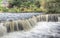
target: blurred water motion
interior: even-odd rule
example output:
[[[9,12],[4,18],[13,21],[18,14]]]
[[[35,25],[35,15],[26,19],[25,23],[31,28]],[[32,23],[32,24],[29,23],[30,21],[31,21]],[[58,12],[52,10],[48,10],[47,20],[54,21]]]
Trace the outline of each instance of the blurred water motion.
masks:
[[[57,29],[60,29],[60,22],[41,22],[37,23],[35,27],[29,31],[25,32],[23,31],[22,33],[21,31],[9,33],[10,34],[5,35],[2,37],[0,38],[60,38],[60,32],[59,34],[60,31]]]
[[[1,26],[0,31],[1,33],[0,34],[2,34],[2,37],[1,38],[60,38],[60,22],[59,21],[60,21],[60,14],[40,14],[40,13],[17,13],[17,14],[16,13],[5,13],[3,14],[3,13],[0,13],[0,19],[1,21],[5,21],[4,23],[0,23],[0,25],[3,25]],[[6,35],[3,34],[6,33]],[[4,28],[6,28],[5,30]],[[3,27],[5,27],[3,28]],[[7,22],[6,22],[7,21]],[[1,30],[2,29],[2,30]]]

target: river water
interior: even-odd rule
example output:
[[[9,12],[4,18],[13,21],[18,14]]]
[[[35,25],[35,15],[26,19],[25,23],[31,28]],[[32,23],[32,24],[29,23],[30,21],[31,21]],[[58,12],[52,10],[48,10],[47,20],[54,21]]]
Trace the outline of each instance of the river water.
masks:
[[[2,21],[13,20],[24,19],[32,17],[34,15],[38,15],[42,13],[0,13],[0,21]]]
[[[35,27],[30,30],[31,31],[25,31],[27,32],[23,31],[17,31],[19,32],[15,31],[17,32],[12,32],[2,36],[1,38],[60,38],[60,22],[38,22]]]
[[[33,25],[35,26],[31,29],[27,31],[25,31],[23,30],[23,31],[14,31],[14,32],[6,33],[6,31],[5,30],[7,29],[5,27],[3,27],[3,24],[0,23],[0,38],[60,38],[60,22],[43,22],[41,21],[41,22],[39,21],[35,24],[35,21],[34,21],[35,19],[34,18],[33,19],[30,19],[30,22],[29,22],[29,20],[23,21],[23,24],[25,26],[26,29],[27,25],[31,25],[32,24]],[[41,14],[41,13],[0,13],[0,21],[8,21],[12,19],[12,20],[28,19],[28,18],[31,18],[32,16],[35,16]],[[40,17],[38,16],[40,20]],[[44,20],[44,18],[41,17]],[[26,23],[26,22],[29,22],[29,23]],[[29,24],[31,22],[31,24]],[[34,24],[33,23],[34,22]],[[3,29],[1,30],[1,29]],[[48,19],[48,18],[47,18]],[[52,20],[52,19],[51,20]]]

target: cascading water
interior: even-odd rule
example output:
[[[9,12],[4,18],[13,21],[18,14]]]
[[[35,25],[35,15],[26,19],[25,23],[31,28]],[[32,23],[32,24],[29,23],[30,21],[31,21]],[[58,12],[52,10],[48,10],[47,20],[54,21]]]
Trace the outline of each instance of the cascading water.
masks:
[[[40,15],[36,16],[38,22],[44,21],[48,22],[48,15]]]
[[[6,34],[7,33],[6,30],[7,32],[6,27],[3,26],[3,23],[0,23],[0,37]]]
[[[8,15],[10,19],[7,18],[5,17],[6,19],[8,19],[8,20],[2,22],[0,22],[4,24],[2,25],[4,28],[2,28],[3,30],[0,30],[3,31],[4,30],[4,32],[2,32],[2,34],[3,36],[1,38],[56,38],[59,37],[60,38],[59,36],[59,33],[60,33],[59,31],[59,27],[60,27],[60,22],[57,21],[60,20],[58,17],[60,17],[59,15],[48,15],[48,14],[47,15],[46,14],[43,14],[42,15],[38,13],[38,14],[33,13],[33,14],[28,14],[27,12],[26,14],[21,14],[21,15],[19,14],[17,17],[15,15],[12,17],[12,15]],[[4,30],[4,28],[7,28]],[[6,33],[6,35],[3,34]],[[18,18],[17,20],[16,18]],[[6,31],[8,32],[6,33]],[[0,19],[3,20],[3,19]],[[15,17],[14,16],[15,16]],[[11,19],[12,18],[12,19]],[[14,19],[13,18],[14,18]],[[51,22],[50,22],[51,21]]]
[[[10,33],[6,35],[5,35],[2,37],[0,38],[60,38],[60,30],[59,32],[60,26],[60,22],[38,22],[34,28],[32,28],[32,30],[26,32],[22,31],[21,31]],[[54,27],[53,28],[53,26],[54,26]]]
[[[49,15],[48,17],[48,21],[50,21],[54,22],[58,21],[58,16],[60,15],[56,16],[58,15]]]

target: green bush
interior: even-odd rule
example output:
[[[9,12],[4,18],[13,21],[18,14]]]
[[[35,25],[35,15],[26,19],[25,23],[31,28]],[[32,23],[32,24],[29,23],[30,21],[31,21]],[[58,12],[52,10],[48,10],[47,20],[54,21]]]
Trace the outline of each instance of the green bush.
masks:
[[[8,4],[7,8],[3,7],[0,7],[0,11],[5,12],[10,12],[14,13],[17,12],[15,13],[24,12],[47,12],[45,11],[47,10],[43,9],[40,8],[41,4],[40,0],[8,0]]]
[[[60,0],[52,0],[46,3],[48,4],[46,5],[48,12],[46,13],[60,13]]]

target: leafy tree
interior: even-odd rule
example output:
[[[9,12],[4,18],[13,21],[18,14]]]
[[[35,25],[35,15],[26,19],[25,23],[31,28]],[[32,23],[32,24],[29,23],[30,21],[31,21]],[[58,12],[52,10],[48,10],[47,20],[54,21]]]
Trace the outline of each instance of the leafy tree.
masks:
[[[41,6],[39,1],[36,1],[35,4],[38,8]]]
[[[48,12],[46,13],[60,13],[60,0],[49,0],[51,1],[47,2],[47,5],[46,5]]]
[[[15,6],[20,7],[21,3],[22,3],[21,0],[9,0],[8,3],[9,1],[9,6],[7,7],[11,7]]]
[[[38,7],[40,7],[40,2],[35,0],[8,0],[9,4],[8,8],[9,7],[14,7],[15,6],[20,7],[22,4],[25,8],[26,5],[26,7],[30,7],[30,5],[34,5],[33,4],[37,6]]]

